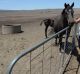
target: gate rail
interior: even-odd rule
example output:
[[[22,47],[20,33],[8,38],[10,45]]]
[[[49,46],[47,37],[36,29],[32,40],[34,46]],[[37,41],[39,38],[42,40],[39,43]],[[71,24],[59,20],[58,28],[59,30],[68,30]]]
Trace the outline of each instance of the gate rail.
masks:
[[[30,48],[25,50],[25,51],[24,51],[16,57],[14,59],[10,64],[7,70],[7,74],[12,74],[11,72],[12,72],[14,66],[15,66],[15,64],[24,56],[27,55],[29,53],[35,50],[46,43],[55,37],[56,36],[64,31],[66,31],[66,33],[67,33],[67,29],[69,28],[69,26],[67,27],[66,28],[58,32],[59,32],[46,39],[43,40],[43,41],[42,41],[39,44],[37,44]],[[64,50],[65,50],[65,46],[64,46]],[[66,34],[67,35],[67,34]],[[66,41],[65,41],[66,42]],[[64,52],[65,53],[65,52]],[[31,74],[31,73],[30,74]]]

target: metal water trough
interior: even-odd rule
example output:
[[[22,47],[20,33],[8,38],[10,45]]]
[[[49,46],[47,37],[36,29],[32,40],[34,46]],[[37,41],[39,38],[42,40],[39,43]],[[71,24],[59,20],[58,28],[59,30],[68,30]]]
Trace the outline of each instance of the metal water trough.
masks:
[[[10,34],[19,33],[23,32],[21,30],[21,24],[10,24],[6,25],[2,25],[2,34]]]

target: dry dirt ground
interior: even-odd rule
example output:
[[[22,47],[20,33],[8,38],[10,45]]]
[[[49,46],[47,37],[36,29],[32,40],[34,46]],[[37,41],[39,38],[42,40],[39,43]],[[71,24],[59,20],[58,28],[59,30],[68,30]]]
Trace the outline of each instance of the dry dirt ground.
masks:
[[[32,46],[38,42],[44,39],[45,38],[44,33],[44,27],[45,29],[44,25],[40,26],[40,23],[42,19],[50,17],[48,18],[52,18],[59,14],[60,14],[61,10],[59,9],[56,10],[43,10],[27,11],[0,11],[0,23],[1,25],[4,24],[10,24],[17,23],[22,25],[22,31],[24,31],[23,33],[15,34],[2,35],[1,32],[1,26],[0,28],[0,74],[6,74],[6,71],[8,66],[12,59],[24,50]],[[75,14],[76,16],[80,16],[80,9],[76,9],[75,12],[76,12]],[[38,74],[37,72],[36,74]]]

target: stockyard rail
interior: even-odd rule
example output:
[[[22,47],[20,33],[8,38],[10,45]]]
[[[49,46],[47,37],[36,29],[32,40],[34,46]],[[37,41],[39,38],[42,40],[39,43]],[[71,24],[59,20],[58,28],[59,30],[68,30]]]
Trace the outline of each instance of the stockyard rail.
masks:
[[[32,47],[28,49],[27,49],[20,54],[16,57],[14,59],[10,64],[7,70],[7,74],[62,74],[64,71],[66,67],[66,66],[68,63],[71,57],[71,50],[67,56],[65,52],[66,46],[66,41],[67,35],[67,31],[69,27],[66,27],[66,28],[62,30],[50,37],[46,39],[44,39],[39,43]],[[53,47],[54,40],[53,42],[54,37],[58,35],[64,31],[66,31],[66,35],[64,45],[64,49],[61,54],[59,51],[59,48],[55,50],[54,45]],[[21,62],[21,64],[17,63],[25,56],[28,55],[28,59],[29,60],[25,61],[27,62],[23,64]],[[19,68],[20,68],[19,66],[20,65],[21,65],[21,67],[21,70],[17,70]],[[23,69],[25,65],[27,66],[25,70]],[[18,65],[18,67],[14,67],[18,64],[20,64],[19,65]],[[20,71],[22,70],[23,70],[24,71]],[[48,54],[47,52],[48,50]],[[27,59],[27,58],[24,58],[26,59]],[[36,55],[33,55],[34,54]],[[24,62],[24,59],[23,60]]]

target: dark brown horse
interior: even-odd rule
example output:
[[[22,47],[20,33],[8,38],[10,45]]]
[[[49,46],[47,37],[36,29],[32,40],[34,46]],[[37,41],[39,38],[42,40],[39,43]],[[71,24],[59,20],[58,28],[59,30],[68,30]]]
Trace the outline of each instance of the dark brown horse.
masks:
[[[68,39],[71,29],[74,23],[74,13],[73,9],[74,3],[71,4],[73,5],[66,4],[65,2],[64,7],[63,11],[62,9],[61,15],[58,16],[53,19],[49,19],[51,18],[43,20],[41,23],[41,25],[43,21],[45,25],[45,35],[47,39],[47,30],[49,26],[53,27],[54,29],[55,34],[56,33],[65,28],[68,26],[69,26],[68,32],[67,35],[67,39]],[[66,32],[65,31],[63,32],[60,34],[59,35],[59,39],[60,49],[61,51],[62,39],[63,36]],[[55,43],[57,44],[57,40],[58,36],[55,37],[56,39]]]
[[[43,22],[45,26],[45,35],[47,39],[47,30],[49,26],[52,27],[53,27],[54,23],[54,20],[53,20],[49,18],[42,20],[40,24],[41,26]]]

